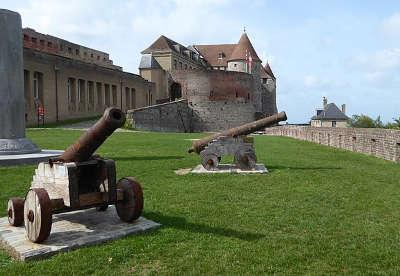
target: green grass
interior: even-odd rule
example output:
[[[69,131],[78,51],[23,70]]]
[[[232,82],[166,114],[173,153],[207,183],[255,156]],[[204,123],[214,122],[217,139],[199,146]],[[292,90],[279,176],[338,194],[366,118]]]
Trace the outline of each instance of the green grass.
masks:
[[[260,161],[266,164],[270,171],[268,175],[191,175],[178,176],[173,172],[177,169],[193,167],[199,163],[199,156],[186,154],[191,139],[201,134],[170,134],[137,132],[133,133],[114,133],[99,150],[100,155],[116,160],[118,177],[135,176],[144,187],[145,205],[144,215],[148,218],[161,223],[162,227],[146,234],[129,237],[97,246],[84,248],[67,253],[60,254],[43,261],[20,263],[12,261],[5,252],[0,250],[0,274],[10,275],[31,274],[123,274],[257,274],[261,273],[294,274],[336,274],[340,273],[361,274],[400,274],[400,165],[356,153],[347,152],[289,138],[259,136],[255,138],[257,154]],[[0,168],[0,215],[4,217],[7,199],[12,196],[22,196],[26,193],[34,170],[34,166]],[[44,130],[30,130],[27,135],[43,148],[63,149],[80,135],[80,131]]]

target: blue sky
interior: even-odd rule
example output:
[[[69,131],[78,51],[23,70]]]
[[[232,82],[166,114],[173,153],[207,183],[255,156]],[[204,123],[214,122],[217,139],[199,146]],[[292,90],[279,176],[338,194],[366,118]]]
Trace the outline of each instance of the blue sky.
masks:
[[[136,73],[140,58],[140,52],[156,39],[159,35],[163,34],[185,45],[200,44],[237,43],[244,26],[252,42],[260,57],[264,62],[268,60],[277,78],[277,97],[279,110],[286,110],[290,123],[305,122],[314,114],[315,108],[321,106],[322,96],[327,96],[329,101],[340,105],[346,102],[348,115],[364,113],[373,117],[381,115],[385,122],[400,115],[400,1],[391,0],[373,1],[316,0],[246,1],[211,0],[138,1],[72,0],[67,1],[55,0],[1,0],[1,7],[20,12],[22,16],[23,26],[29,26],[40,32],[62,37],[70,41],[108,52],[116,64],[123,66],[124,70]]]

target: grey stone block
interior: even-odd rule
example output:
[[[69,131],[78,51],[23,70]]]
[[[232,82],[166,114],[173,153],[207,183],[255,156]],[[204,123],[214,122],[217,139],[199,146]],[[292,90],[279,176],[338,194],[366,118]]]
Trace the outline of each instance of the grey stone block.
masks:
[[[160,226],[160,224],[142,217],[131,223],[127,223],[120,220],[113,205],[104,212],[98,212],[93,208],[91,209],[53,215],[53,221],[51,234],[47,240],[40,244],[36,244],[29,241],[26,236],[24,227],[14,227],[9,225],[7,217],[0,218],[0,245],[6,249],[16,260],[25,261],[46,258],[57,253],[68,251],[81,247],[99,244],[104,242],[147,231]]]

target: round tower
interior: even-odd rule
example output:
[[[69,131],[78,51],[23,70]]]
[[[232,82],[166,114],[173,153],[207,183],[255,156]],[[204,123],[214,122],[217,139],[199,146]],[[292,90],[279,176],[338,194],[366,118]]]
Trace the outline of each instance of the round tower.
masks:
[[[261,61],[253,47],[245,31],[240,38],[238,43],[234,49],[227,63],[228,66],[227,71],[234,71],[243,72],[251,74],[255,74],[259,75],[261,71]]]

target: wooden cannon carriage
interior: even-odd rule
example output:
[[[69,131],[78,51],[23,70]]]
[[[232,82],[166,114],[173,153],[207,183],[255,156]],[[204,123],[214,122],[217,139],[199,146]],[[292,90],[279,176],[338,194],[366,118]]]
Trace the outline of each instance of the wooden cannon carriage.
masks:
[[[217,170],[219,163],[223,155],[234,155],[234,162],[237,168],[244,170],[251,170],[255,168],[257,160],[252,137],[248,137],[247,135],[267,127],[278,123],[278,122],[287,120],[285,112],[282,112],[277,114],[227,130],[198,140],[193,141],[192,146],[188,151],[189,153],[194,152],[198,153],[201,157],[203,167],[208,170]]]
[[[141,185],[130,176],[116,181],[116,170],[114,161],[105,159],[93,154],[96,150],[115,130],[123,125],[125,121],[125,114],[117,108],[107,108],[100,120],[85,133],[58,158],[40,163],[35,171],[30,189],[25,198],[11,198],[8,202],[8,217],[10,225],[17,226],[24,224],[28,239],[37,243],[44,241],[50,235],[52,222],[52,214],[94,207],[99,211],[105,211],[110,204],[115,204],[118,216],[125,222],[132,222],[140,217],[143,207],[143,195]]]

